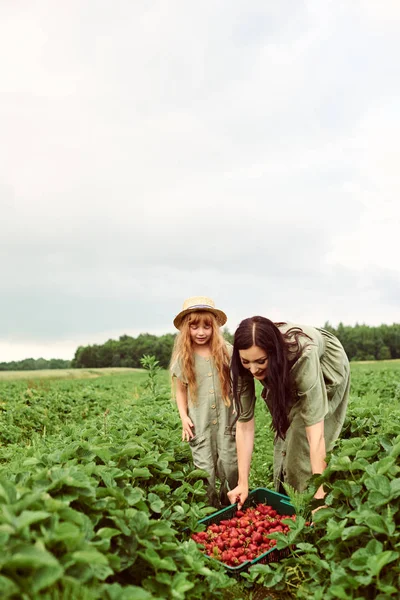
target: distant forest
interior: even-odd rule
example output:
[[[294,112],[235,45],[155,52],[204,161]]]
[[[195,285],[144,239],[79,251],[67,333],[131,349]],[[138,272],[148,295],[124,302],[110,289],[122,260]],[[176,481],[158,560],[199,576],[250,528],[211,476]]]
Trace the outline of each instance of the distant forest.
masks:
[[[168,367],[174,341],[176,334],[167,334],[160,336],[142,334],[135,338],[127,335],[120,336],[118,340],[109,340],[101,345],[90,345],[78,347],[72,361],[57,359],[48,360],[42,359],[26,359],[22,361],[4,362],[0,364],[0,371],[13,370],[27,370],[77,368],[128,367],[135,368],[141,368],[140,359],[145,355],[154,355],[164,369]],[[373,327],[365,325],[346,326],[340,323],[337,328],[332,327],[328,322],[323,327],[337,336],[343,345],[350,361],[400,359],[400,324],[384,325]],[[232,342],[233,336],[226,327],[223,331],[225,339]]]
[[[0,364],[0,371],[12,371],[14,370],[23,371],[51,369],[66,369],[71,367],[71,360],[55,359],[51,359],[47,360],[42,358],[36,359],[28,358],[20,361],[2,362]]]

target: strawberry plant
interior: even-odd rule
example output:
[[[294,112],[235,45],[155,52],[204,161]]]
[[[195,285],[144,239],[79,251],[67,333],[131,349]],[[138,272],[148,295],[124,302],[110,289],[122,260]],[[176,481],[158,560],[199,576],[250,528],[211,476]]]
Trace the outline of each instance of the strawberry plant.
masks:
[[[291,526],[289,535],[297,539],[289,557],[276,564],[256,565],[244,576],[250,583],[257,583],[288,596],[304,599],[313,598],[323,600],[345,599],[350,600],[372,599],[382,600],[397,599],[400,586],[400,411],[397,399],[386,399],[385,407],[378,411],[379,401],[372,408],[367,390],[366,395],[350,406],[343,439],[339,440],[328,458],[328,466],[323,475],[314,477],[311,492],[322,483],[327,493],[324,506],[313,514],[313,528],[306,527],[304,520],[298,518]],[[285,539],[278,535],[278,546],[284,547]]]
[[[179,440],[179,418],[169,399],[168,374],[149,365],[154,374],[150,386],[148,372],[100,376],[89,379],[36,381],[0,381],[0,597],[9,600],[63,599],[98,600],[169,598],[250,598],[257,586],[265,586],[264,596],[307,599],[397,599],[400,586],[400,493],[399,489],[400,407],[400,371],[386,365],[352,365],[352,395],[342,436],[328,456],[328,469],[312,486],[323,484],[327,492],[325,506],[313,514],[313,528],[306,527],[306,509],[285,523],[289,530],[257,534],[277,540],[275,548],[289,552],[289,557],[275,563],[253,565],[237,585],[224,573],[223,563],[207,559],[194,541],[185,539],[182,533],[185,527],[200,534],[198,522],[213,511],[206,506],[205,473],[193,468],[189,446]],[[250,478],[251,487],[272,487],[272,440],[269,415],[261,401],[256,402],[256,442]],[[261,544],[258,536],[248,541],[247,548]],[[217,540],[224,532],[214,532]]]
[[[0,558],[0,594],[2,598],[76,597],[99,598],[190,598],[217,597],[232,584],[222,571],[211,570],[193,541],[181,542],[180,530],[185,526],[191,526],[210,511],[205,503],[204,473],[192,468],[187,447],[170,433],[177,427],[178,417],[172,410],[168,396],[157,388],[157,396],[145,390],[135,395],[129,392],[125,377],[110,398],[110,389],[104,393],[103,382],[80,382],[66,387],[69,394],[60,393],[60,385],[52,383],[47,393],[29,394],[35,414],[40,415],[53,399],[54,410],[65,404],[59,423],[49,409],[49,421],[46,434],[15,418],[18,444],[3,447],[3,464],[0,468],[0,538],[2,542],[2,554]],[[7,397],[7,419],[18,417],[20,406],[26,405],[26,391],[18,387],[14,403]],[[63,414],[68,416],[68,423],[63,421]]]

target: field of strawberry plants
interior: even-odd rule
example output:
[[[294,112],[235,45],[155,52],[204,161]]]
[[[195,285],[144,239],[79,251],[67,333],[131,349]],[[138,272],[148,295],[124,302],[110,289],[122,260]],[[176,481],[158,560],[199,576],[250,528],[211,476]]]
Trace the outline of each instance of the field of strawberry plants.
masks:
[[[13,379],[9,374],[0,384],[0,597],[5,599],[92,600],[238,598],[398,599],[400,586],[400,362],[353,364],[351,402],[342,437],[331,453],[327,470],[321,478],[327,491],[326,506],[315,512],[312,527],[307,526],[310,504],[307,495],[290,494],[298,514],[288,530],[276,531],[277,548],[290,548],[290,555],[279,563],[257,564],[237,579],[228,576],[218,561],[207,558],[183,530],[204,531],[197,522],[211,513],[205,502],[204,473],[193,468],[188,444],[181,442],[178,412],[171,407],[167,373],[155,369],[117,374],[92,370],[91,378],[57,379]],[[251,475],[251,487],[272,488],[272,440],[266,408],[258,400],[256,446]]]

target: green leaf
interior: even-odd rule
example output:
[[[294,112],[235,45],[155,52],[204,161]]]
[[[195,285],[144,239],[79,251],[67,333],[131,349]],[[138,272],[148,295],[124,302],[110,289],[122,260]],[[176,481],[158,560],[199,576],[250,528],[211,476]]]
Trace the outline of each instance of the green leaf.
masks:
[[[376,448],[360,450],[357,453],[357,458],[369,458],[373,457],[377,455],[379,450],[378,446],[374,447]]]
[[[154,521],[150,523],[150,527],[149,534],[165,538],[169,538],[174,536],[174,532],[168,522],[160,520],[161,521]]]
[[[308,543],[298,543],[297,546],[297,548],[306,553],[317,553],[318,551],[315,545]]]
[[[7,558],[3,565],[12,568],[32,568],[37,569],[37,568],[50,566],[51,567],[58,568],[59,564],[56,558],[48,552],[38,543],[33,546],[29,545],[21,544],[15,548],[11,557]]]
[[[342,538],[342,533],[345,528],[347,523],[347,519],[342,520],[344,521],[338,522],[332,520],[328,521],[327,525],[326,534],[323,538],[330,541],[332,541]],[[314,516],[316,516],[321,511],[317,511]]]
[[[387,504],[390,499],[390,496],[384,495],[376,491],[371,491],[369,494],[368,498],[368,502],[371,507],[374,507],[378,508]]]
[[[373,578],[371,574],[369,573],[365,574],[361,573],[359,573],[355,575],[355,578],[360,585],[365,586],[369,586],[371,583]]]
[[[387,522],[386,522],[380,515],[376,514],[374,515],[368,519],[368,526],[375,532],[384,534],[389,535],[389,530]]]
[[[334,497],[338,497],[339,493],[343,494],[344,496],[348,498],[353,497],[353,496],[355,492],[354,487],[351,483],[351,482],[344,480],[339,480],[334,483],[332,493],[336,496]],[[357,486],[359,487],[358,492],[360,488],[361,490],[361,486]]]
[[[14,504],[17,499],[17,494],[16,489],[13,483],[6,479],[0,478],[0,502],[3,500],[7,504]]]
[[[166,496],[171,492],[171,489],[169,485],[162,483],[154,485],[150,489],[150,491],[155,492],[153,493],[160,494]]]
[[[144,536],[147,532],[149,525],[149,519],[148,515],[144,512],[138,511],[133,517],[130,521],[130,525],[132,529],[132,531],[136,532],[138,536]]]
[[[89,565],[104,565],[108,566],[108,561],[106,556],[94,549],[90,549],[88,550],[84,550],[76,551],[72,553],[71,557],[75,562],[80,563],[85,563]]]
[[[365,548],[362,548],[358,551],[364,551],[370,556],[375,556],[381,553],[383,549],[383,544],[379,541],[375,539],[371,539],[367,544]]]
[[[185,512],[182,506],[178,505],[177,505],[175,506],[174,507],[174,511],[177,513],[184,515],[185,513]],[[214,508],[212,512],[215,512],[215,510]]]
[[[187,479],[190,481],[201,479],[201,480],[206,479],[210,476],[209,475],[207,471],[200,469],[194,469],[194,470],[189,473],[188,472]]]
[[[378,492],[384,496],[389,497],[390,495],[390,481],[386,476],[382,475],[377,475],[373,477],[367,477],[364,482],[367,489]]]
[[[366,467],[366,472],[372,477],[376,475],[382,475],[388,472],[392,467],[395,463],[394,457],[388,456],[378,461],[373,462]]]
[[[152,548],[148,548],[143,552],[139,552],[139,555],[145,560],[156,570],[163,569],[169,571],[177,571],[177,566],[171,557],[161,558]]]
[[[128,526],[123,519],[113,515],[113,516],[110,517],[111,519],[124,535],[129,536],[132,534],[131,530]]]
[[[187,579],[187,574],[183,573],[179,573],[174,575],[172,583],[172,594],[174,598],[178,598],[184,600],[185,598],[185,593],[191,589],[196,585]]]
[[[359,585],[357,581],[354,576],[352,576],[350,572],[343,567],[336,565],[334,569],[332,570],[331,579],[333,586],[339,586],[339,587],[343,586],[347,589],[349,587],[356,589]],[[331,588],[328,589],[331,591]]]
[[[370,557],[368,561],[368,565],[373,575],[378,576],[383,567],[391,562],[399,558],[399,553],[391,551],[385,551],[373,557]]]
[[[349,567],[353,570],[358,571],[362,571],[366,570],[368,562],[370,558],[366,552],[364,551],[365,549],[361,548],[363,552],[357,551],[353,554],[349,562]]]
[[[102,539],[106,539],[108,540],[117,535],[120,535],[121,531],[115,528],[106,527],[104,528],[100,528],[96,533],[96,535]]]
[[[43,521],[51,516],[50,513],[43,511],[34,511],[24,510],[15,520],[15,526],[17,531],[21,531],[25,527],[37,522]]]
[[[43,464],[41,460],[35,457],[28,457],[30,458],[26,458],[23,462],[23,466],[30,466],[41,465]]]
[[[8,540],[10,536],[10,534],[13,534],[14,532],[13,528],[10,526],[6,526],[11,528],[9,532],[0,529],[0,547],[4,547]],[[0,527],[4,527],[2,526],[0,526]]]
[[[390,451],[390,456],[396,459],[397,458],[399,457],[400,453],[400,441],[398,441],[392,448]]]
[[[400,495],[400,477],[393,479],[390,483],[390,493],[392,498],[398,498]]]
[[[132,469],[131,474],[132,478],[137,479],[145,479],[143,480],[151,479],[152,475],[149,469],[146,467],[141,468],[137,467]]]
[[[155,577],[156,580],[164,585],[168,586],[168,588],[170,587],[172,583],[171,574],[163,571],[164,572],[158,572]]]
[[[329,468],[333,471],[347,471],[351,470],[352,462],[349,456],[340,456],[338,457],[331,457],[333,458],[329,464]]]
[[[62,577],[64,572],[62,567],[59,565],[52,565],[54,566],[43,567],[35,571],[32,576],[30,582],[30,587],[32,592],[36,593],[44,589],[49,587]]]
[[[352,538],[357,537],[369,531],[368,527],[364,526],[349,526],[351,527],[346,527],[342,532],[342,536],[341,536],[344,541]]]
[[[139,587],[135,586],[123,586],[123,588],[120,584],[115,583],[108,585],[104,585],[102,588],[107,595],[102,597],[106,598],[108,600],[151,600],[155,597],[149,592]]]
[[[124,491],[124,496],[126,500],[130,506],[133,506],[139,503],[143,498],[143,493],[139,488],[135,487],[136,488],[126,488]]]
[[[18,593],[19,589],[15,582],[7,577],[0,575],[0,598],[5,599],[15,595]]]
[[[157,513],[161,513],[162,509],[165,505],[165,504],[161,498],[157,495],[153,493],[149,493],[147,498],[150,503],[150,507],[152,511]]]
[[[333,508],[328,507],[326,508],[321,508],[316,511],[313,515],[312,519],[314,524],[317,524],[325,522],[335,516],[335,512]]]
[[[92,571],[95,577],[101,581],[103,581],[109,577],[109,576],[114,574],[114,572],[110,567],[106,565],[94,564],[95,565],[91,565]]]
[[[55,526],[52,537],[54,540],[67,542],[72,541],[72,542],[76,541],[77,542],[84,537],[84,535],[80,528],[78,528],[75,524],[68,522],[62,522],[64,523],[59,523]]]

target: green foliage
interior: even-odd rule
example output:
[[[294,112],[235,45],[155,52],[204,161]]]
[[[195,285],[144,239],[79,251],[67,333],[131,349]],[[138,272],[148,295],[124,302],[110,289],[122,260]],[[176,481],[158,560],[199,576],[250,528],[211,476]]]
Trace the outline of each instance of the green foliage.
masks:
[[[225,326],[222,331],[223,336],[225,340],[233,345],[234,341],[234,335],[229,331],[228,327]]]
[[[71,365],[71,361],[62,359],[53,359],[47,360],[42,358],[36,359],[28,358],[20,361],[0,362],[0,371],[23,371],[40,370],[49,369],[53,370],[58,369],[68,369]]]
[[[148,334],[141,334],[136,338],[126,335],[120,336],[119,340],[108,340],[104,345],[96,345],[80,346],[76,351],[71,366],[77,368],[89,368],[122,367],[139,368],[141,365],[141,358],[145,355],[153,355],[159,363],[160,367],[167,368],[170,360],[175,334],[166,334],[161,336],[157,336]]]
[[[118,340],[108,340],[104,345],[91,345],[79,347],[76,351],[71,366],[80,368],[107,367],[140,367],[140,360],[143,355],[154,355],[163,369],[168,367],[175,338],[175,334],[167,334],[158,337],[150,334],[142,334],[135,338],[123,334]],[[370,327],[366,325],[345,326],[341,324],[335,329],[327,322],[324,327],[336,335],[342,343],[350,360],[358,361],[367,360],[382,360],[400,358],[400,324],[384,325],[377,327]],[[228,342],[233,343],[233,337],[228,328],[224,327],[223,336]]]
[[[382,364],[352,366],[352,395],[342,437],[330,453],[327,471],[312,481],[311,493],[299,494],[286,488],[300,515],[287,535],[277,534],[278,548],[291,548],[291,555],[279,563],[254,566],[237,584],[201,554],[194,543],[181,534],[185,527],[199,531],[198,520],[211,512],[207,504],[203,472],[194,468],[188,444],[180,441],[180,423],[169,397],[168,373],[161,369],[157,358],[149,354],[143,357],[144,372],[85,380],[0,381],[0,597],[12,600],[70,600],[178,598],[255,598],[256,586],[266,588],[260,597],[339,599],[397,599],[400,582],[400,369]],[[270,416],[261,398],[256,405],[256,443],[251,472],[251,486],[272,487],[273,434],[270,429]],[[312,529],[306,525],[309,495],[322,483],[327,491],[326,506],[314,513]]]
[[[324,328],[330,331],[339,338],[350,360],[359,361],[396,359],[400,358],[400,324],[384,325],[372,327],[365,325],[346,326],[340,323],[337,328],[332,327],[329,323],[325,323]]]
[[[210,570],[208,563],[192,541],[181,541],[183,527],[197,528],[198,520],[208,514],[205,486],[192,465],[188,446],[180,441],[178,417],[159,378],[166,379],[153,357],[145,357],[144,362],[148,369],[148,378],[138,392],[134,377],[109,378],[93,381],[48,382],[48,390],[31,389],[21,382],[0,385],[1,395],[7,402],[3,416],[14,422],[15,443],[0,447],[0,536],[2,548],[0,560],[0,594],[2,598],[172,598],[176,599],[218,597],[233,584],[221,570]],[[48,420],[46,436],[40,424],[45,414]],[[8,429],[3,427],[3,444]]]
[[[155,396],[157,392],[157,379],[162,367],[159,366],[159,362],[154,356],[148,355],[144,355],[140,360],[141,365],[147,372],[148,378],[144,385],[144,388],[149,390],[151,395]]]
[[[400,586],[400,399],[399,391],[400,371],[387,368],[373,369],[356,365],[352,369],[352,396],[342,436],[328,456],[328,466],[323,475],[314,477],[308,493],[298,494],[287,488],[291,500],[303,514],[307,515],[307,500],[322,483],[326,491],[325,506],[314,511],[312,528],[308,527],[304,518],[292,524],[289,536],[279,534],[278,547],[291,549],[291,556],[277,564],[255,565],[245,577],[249,583],[261,585],[284,597],[306,599],[334,600],[342,598],[347,600],[376,599],[382,600],[397,599]],[[315,505],[308,502],[308,512]]]

